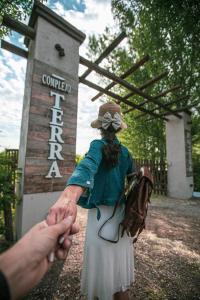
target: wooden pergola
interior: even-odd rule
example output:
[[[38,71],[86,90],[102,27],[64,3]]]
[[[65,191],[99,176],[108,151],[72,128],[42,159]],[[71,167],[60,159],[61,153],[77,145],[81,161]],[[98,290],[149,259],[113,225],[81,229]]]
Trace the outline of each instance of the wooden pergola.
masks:
[[[192,113],[188,109],[194,108],[198,109],[199,102],[198,100],[192,103],[193,104],[184,105],[185,101],[189,99],[189,95],[182,96],[170,102],[166,103],[160,100],[164,96],[168,94],[181,88],[180,85],[173,86],[162,92],[154,96],[149,95],[145,91],[146,88],[151,86],[162,79],[168,75],[167,70],[158,75],[150,79],[141,85],[142,86],[137,87],[125,80],[128,76],[132,74],[142,66],[150,59],[149,55],[144,56],[135,63],[125,72],[121,76],[120,77],[99,66],[100,62],[107,57],[122,40],[127,36],[122,32],[103,52],[96,60],[94,63],[88,60],[83,57],[80,57],[80,63],[88,68],[79,78],[79,82],[84,84],[98,91],[98,93],[90,100],[94,101],[103,95],[106,95],[112,97],[116,103],[125,103],[129,108],[123,111],[124,115],[136,109],[143,112],[134,118],[138,119],[144,116],[148,115],[151,117],[147,121],[157,118],[168,121],[167,115],[173,115],[181,120],[182,116],[181,117],[180,112]],[[105,87],[102,87],[92,82],[87,80],[86,77],[93,71],[113,81]],[[120,85],[127,90],[127,94],[123,97],[111,91],[111,90],[116,84]],[[134,95],[138,95],[143,99],[139,104],[134,103],[133,99],[131,97]],[[145,107],[145,103],[151,103],[155,105],[154,107],[150,109]],[[179,107],[175,109],[172,108],[172,105],[179,103]]]
[[[173,115],[177,118],[181,119],[182,117],[179,113],[183,111],[187,113],[191,113],[188,109],[194,108],[198,109],[199,101],[194,102],[188,105],[184,105],[184,101],[189,99],[189,96],[183,96],[172,101],[166,103],[160,100],[161,98],[169,93],[182,88],[178,85],[174,86],[158,94],[153,96],[146,93],[145,89],[151,86],[168,75],[168,71],[165,71],[142,84],[141,86],[137,87],[125,80],[129,76],[131,75],[142,66],[151,58],[148,55],[144,56],[135,63],[125,72],[121,76],[117,76],[113,73],[99,66],[99,65],[119,44],[126,36],[124,32],[122,32],[103,52],[93,63],[80,55],[80,64],[86,66],[87,70],[79,77],[79,82],[92,88],[99,92],[90,100],[94,101],[104,94],[114,99],[117,104],[124,103],[127,105],[127,109],[123,111],[124,115],[134,110],[138,110],[142,113],[135,117],[137,119],[147,115],[151,117],[146,120],[151,120],[156,118],[168,121],[167,115]],[[2,25],[3,25],[23,35],[28,39],[34,40],[36,32],[33,28],[16,20],[7,15],[4,15]],[[1,40],[1,48],[5,49],[22,57],[28,58],[28,51],[11,44],[4,40]],[[113,81],[105,87],[102,87],[86,79],[86,77],[93,71],[110,80]],[[116,85],[121,86],[127,90],[127,93],[124,97],[110,90]],[[132,98],[133,95],[141,96],[142,100],[139,104],[134,102]],[[145,106],[146,103],[151,103],[155,106],[150,109]],[[179,108],[173,109],[172,105],[179,103]]]

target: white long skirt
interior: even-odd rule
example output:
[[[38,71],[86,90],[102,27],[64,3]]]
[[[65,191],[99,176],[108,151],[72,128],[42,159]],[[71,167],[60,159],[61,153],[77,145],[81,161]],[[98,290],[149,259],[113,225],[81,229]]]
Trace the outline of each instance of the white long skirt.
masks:
[[[92,300],[97,297],[101,300],[112,300],[112,296],[117,292],[126,291],[134,280],[134,250],[131,238],[125,233],[123,237],[119,239],[118,244],[113,244],[98,237],[98,231],[100,227],[113,213],[113,207],[105,206],[100,206],[101,216],[99,222],[97,219],[97,209],[90,209],[88,212],[88,217],[84,250],[84,254],[83,267],[81,277],[81,291],[83,295],[87,295],[87,300]],[[122,219],[124,214],[124,209],[122,205],[117,210],[114,217],[105,225],[102,231],[103,238],[111,239],[116,239],[118,230],[118,226]]]

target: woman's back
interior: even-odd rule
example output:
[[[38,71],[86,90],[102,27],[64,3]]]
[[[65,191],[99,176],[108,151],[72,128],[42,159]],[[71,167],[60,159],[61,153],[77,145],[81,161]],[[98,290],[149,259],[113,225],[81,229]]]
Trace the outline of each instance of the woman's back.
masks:
[[[119,198],[124,189],[125,179],[127,174],[133,172],[133,166],[132,159],[127,148],[119,143],[118,139],[116,137],[113,143],[120,145],[120,149],[117,164],[113,167],[108,166],[103,157],[103,148],[107,143],[104,137],[101,139],[92,141],[89,150],[82,161],[79,164],[72,175],[67,184],[68,185],[76,184],[86,188],[87,190],[85,194],[80,199],[78,203],[82,206],[86,208],[90,208],[95,207],[99,205],[105,205],[114,206],[116,202]]]

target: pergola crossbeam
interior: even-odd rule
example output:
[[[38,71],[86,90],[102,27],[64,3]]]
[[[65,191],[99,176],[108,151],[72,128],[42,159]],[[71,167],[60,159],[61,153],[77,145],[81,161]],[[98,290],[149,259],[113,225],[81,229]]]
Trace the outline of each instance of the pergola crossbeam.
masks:
[[[177,86],[172,87],[165,91],[154,96],[154,99],[157,99],[161,97],[166,95],[171,92],[181,88],[181,86],[179,85],[175,85]]]
[[[145,89],[147,87],[160,80],[168,74],[167,70],[166,72],[165,70],[164,72],[157,76],[149,80],[141,86],[138,88],[141,90]],[[134,93],[136,92],[132,92],[128,94],[123,97],[125,99],[127,99],[136,94]],[[145,99],[145,101],[140,104],[143,105],[149,101],[147,101]]]
[[[180,86],[178,85],[176,86],[175,86],[157,95],[153,97],[155,99],[160,98],[160,97],[165,95],[172,91],[173,91],[180,88]],[[124,98],[126,99],[134,95],[136,93],[131,93],[127,94]],[[146,100],[140,103],[141,107],[142,106],[146,104],[147,102],[148,104],[148,100]],[[144,83],[144,85],[140,87],[140,89],[144,86],[146,85]],[[127,111],[130,112],[130,111],[131,110]],[[134,110],[133,108],[132,110]]]
[[[150,86],[156,82],[160,81],[162,79],[168,75],[168,71],[165,71],[160,74],[149,80],[141,86],[140,85],[139,89],[142,90]]]
[[[184,107],[177,108],[175,111],[180,113],[181,112],[186,111],[184,112],[189,112],[188,110],[194,107],[195,108],[200,104],[199,100],[198,100],[193,103],[194,104],[184,106]],[[162,117],[169,115],[171,115],[167,112],[160,114],[161,118]],[[145,121],[150,121],[154,119],[152,118],[150,118]],[[197,108],[198,110],[198,107]]]
[[[167,107],[180,102],[189,98],[191,96],[186,96],[179,98],[173,101],[166,103],[165,102],[165,107]],[[155,107],[152,109],[148,111],[153,112],[159,108],[158,106],[156,107]],[[134,118],[139,119],[141,117],[142,117],[146,114],[141,114],[137,116]],[[131,110],[128,111],[128,110],[123,113],[125,114]]]
[[[130,106],[134,107],[139,110],[151,115],[155,117],[153,118],[160,118],[165,120],[168,121],[168,119],[164,117],[164,118],[159,116],[161,115],[154,113],[149,113],[149,111],[144,108],[139,107],[138,105],[127,100],[124,101],[121,96],[118,95],[110,91],[105,91],[105,89],[85,79],[81,79],[79,76],[79,81],[84,84],[105,94],[113,98],[118,101],[122,101],[126,104]]]
[[[112,51],[126,36],[125,32],[120,33],[119,35],[102,53],[95,61],[96,64],[99,64],[105,57],[109,55]],[[87,77],[91,72],[92,71],[88,68],[80,77],[82,79]]]
[[[193,103],[194,104],[187,105],[183,107],[181,107],[175,110],[177,112],[187,111],[188,110],[199,105],[200,103],[200,101],[198,100]],[[170,113],[166,112],[162,114],[162,116],[169,115],[169,114]]]
[[[34,29],[29,26],[28,26],[17,20],[15,20],[11,17],[8,15],[6,14],[3,16],[2,25],[7,27],[31,39],[34,39],[35,37],[35,33]]]
[[[80,57],[80,63],[84,65],[102,75],[120,84],[126,88],[134,92],[140,96],[158,105],[163,108],[164,106],[163,104],[156,100],[151,96],[143,92],[139,89],[134,86],[123,79],[120,78],[114,74],[100,67],[94,63],[93,63],[81,56]],[[182,118],[180,115],[168,108],[166,108],[166,110],[177,117],[181,119]]]
[[[137,62],[134,64],[133,65],[133,66],[120,76],[119,77],[119,78],[124,79],[130,75],[134,72],[146,62],[151,58],[147,55],[145,56]],[[115,86],[118,83],[112,82],[107,86],[106,85],[105,89],[108,90]],[[92,101],[94,101],[99,98],[99,97],[103,95],[103,93],[98,93],[98,94],[94,96],[91,100]]]
[[[27,59],[28,57],[28,51],[25,50],[10,43],[4,40],[1,40],[1,48],[13,53],[17,55]]]

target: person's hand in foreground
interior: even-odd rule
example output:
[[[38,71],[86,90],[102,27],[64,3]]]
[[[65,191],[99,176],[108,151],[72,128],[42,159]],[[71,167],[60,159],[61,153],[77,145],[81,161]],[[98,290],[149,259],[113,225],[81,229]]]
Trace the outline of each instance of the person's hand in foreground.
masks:
[[[79,229],[76,225],[72,225],[73,221],[72,217],[68,217],[56,225],[48,226],[46,220],[36,225],[10,249],[8,250],[0,256],[0,270],[4,273],[10,287],[11,299],[17,299],[23,296],[39,282],[52,264],[47,257],[54,249],[58,259],[65,259],[71,245],[71,240],[66,238],[62,245],[58,244],[59,237],[63,235],[66,232],[73,234],[77,233]]]
[[[67,187],[66,187],[59,198],[56,202],[50,209],[46,219],[48,225],[52,225],[58,223],[65,218],[69,216],[73,217],[73,222],[75,222],[77,214],[77,202],[79,198],[84,191],[84,188],[80,186],[75,185],[71,185]],[[69,235],[69,231],[66,231],[64,236],[63,234],[63,239],[64,239]]]

